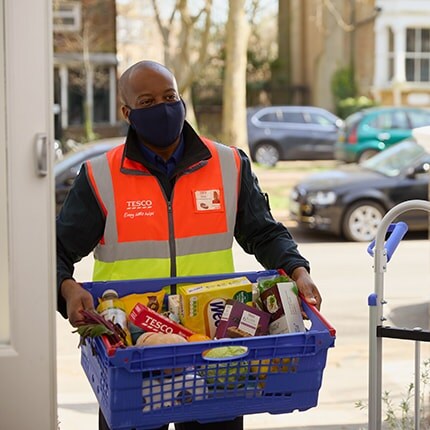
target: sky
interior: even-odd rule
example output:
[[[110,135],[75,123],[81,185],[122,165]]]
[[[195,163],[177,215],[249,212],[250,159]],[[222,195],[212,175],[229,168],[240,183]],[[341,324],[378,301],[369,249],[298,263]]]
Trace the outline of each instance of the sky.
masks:
[[[213,10],[212,12],[214,23],[220,23],[227,21],[228,9],[228,0],[213,0]],[[260,12],[257,17],[264,20],[264,16],[268,14],[273,15],[273,13],[277,11],[278,5],[278,0],[259,0],[259,6]],[[158,0],[158,6],[161,12],[165,11],[166,15],[170,13],[173,3],[174,5],[175,0]],[[204,3],[204,0],[188,0],[190,9],[192,12],[192,8],[200,9]],[[134,2],[132,1],[138,1],[142,4],[142,0],[116,0],[118,4],[129,4]],[[146,0],[143,4],[150,6],[152,2],[150,0]],[[250,5],[252,0],[247,0]]]

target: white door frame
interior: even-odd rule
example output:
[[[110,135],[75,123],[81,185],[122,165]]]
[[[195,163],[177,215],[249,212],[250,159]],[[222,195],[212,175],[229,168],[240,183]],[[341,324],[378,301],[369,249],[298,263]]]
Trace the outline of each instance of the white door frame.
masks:
[[[53,88],[51,0],[0,0],[0,226],[0,310],[2,327],[0,331],[0,428],[10,430],[37,429],[52,430],[57,428],[56,361],[56,318],[54,194],[54,184],[52,172],[53,156]],[[36,136],[42,155],[36,164]]]

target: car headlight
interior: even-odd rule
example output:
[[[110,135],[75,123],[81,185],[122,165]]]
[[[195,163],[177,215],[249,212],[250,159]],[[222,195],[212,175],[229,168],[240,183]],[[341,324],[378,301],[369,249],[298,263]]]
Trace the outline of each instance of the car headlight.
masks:
[[[311,204],[316,205],[328,205],[333,204],[336,200],[336,193],[332,191],[319,191],[315,193],[310,193],[308,196],[308,200]]]
[[[299,194],[297,190],[293,189],[290,194],[290,199],[296,201],[294,200],[298,200]]]

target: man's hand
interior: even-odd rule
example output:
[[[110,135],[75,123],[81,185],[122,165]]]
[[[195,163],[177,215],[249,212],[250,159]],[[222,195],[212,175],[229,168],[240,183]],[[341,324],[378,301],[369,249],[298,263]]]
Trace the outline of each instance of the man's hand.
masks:
[[[92,295],[86,290],[78,283],[72,279],[67,279],[62,282],[61,287],[61,293],[66,301],[67,305],[67,313],[70,324],[74,327],[79,326],[82,319],[81,310],[90,310],[94,309],[94,304]]]
[[[322,299],[318,289],[311,278],[307,270],[302,267],[297,267],[293,272],[290,277],[295,281],[299,291],[304,297],[307,302],[315,306],[319,310],[320,310]]]

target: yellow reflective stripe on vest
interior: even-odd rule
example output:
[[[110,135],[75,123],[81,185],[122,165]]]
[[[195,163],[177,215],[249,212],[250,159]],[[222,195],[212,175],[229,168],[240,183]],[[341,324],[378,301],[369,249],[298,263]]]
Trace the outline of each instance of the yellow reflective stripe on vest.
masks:
[[[94,266],[93,279],[95,281],[154,278],[165,276],[170,273],[170,259],[144,258],[146,259],[122,260],[111,262],[106,262],[96,261]],[[233,273],[234,269],[233,258],[231,249],[227,250],[207,253],[195,254],[186,256],[178,257],[178,271],[177,276],[203,275],[218,273]],[[124,273],[127,273],[127,278],[124,277]]]

